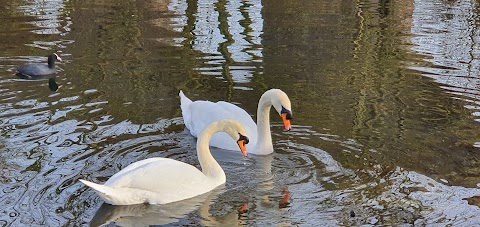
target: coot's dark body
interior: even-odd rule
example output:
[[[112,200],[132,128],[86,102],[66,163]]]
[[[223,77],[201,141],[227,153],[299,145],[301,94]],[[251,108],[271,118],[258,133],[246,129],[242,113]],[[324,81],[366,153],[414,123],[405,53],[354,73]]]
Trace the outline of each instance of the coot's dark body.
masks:
[[[48,56],[48,64],[41,64],[39,63],[22,65],[17,68],[17,75],[22,76],[27,76],[31,77],[42,76],[50,75],[56,73],[57,70],[55,66],[55,61],[57,60],[61,61],[62,59],[55,53]]]

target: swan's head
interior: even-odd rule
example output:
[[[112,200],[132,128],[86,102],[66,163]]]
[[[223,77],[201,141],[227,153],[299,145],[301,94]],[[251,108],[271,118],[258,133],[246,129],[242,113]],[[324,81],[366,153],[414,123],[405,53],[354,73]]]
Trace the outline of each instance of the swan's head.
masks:
[[[246,131],[244,127],[238,121],[234,120],[222,120],[218,122],[218,123],[224,126],[223,131],[225,132],[234,139],[237,143],[243,155],[246,157],[248,156],[248,153],[246,149],[246,144],[250,143],[249,142],[249,140],[246,135]]]
[[[268,95],[270,98],[272,106],[274,107],[277,112],[281,117],[283,121],[285,129],[287,131],[291,130],[291,121],[293,118],[290,99],[288,97],[286,93],[279,89],[272,89],[268,91],[263,95]]]

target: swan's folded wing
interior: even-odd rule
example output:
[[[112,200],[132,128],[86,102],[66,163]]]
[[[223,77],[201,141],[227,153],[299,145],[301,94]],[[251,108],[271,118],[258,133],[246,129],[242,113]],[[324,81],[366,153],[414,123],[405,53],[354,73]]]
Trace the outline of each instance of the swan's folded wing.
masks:
[[[152,192],[159,193],[165,196],[170,196],[178,194],[181,195],[190,193],[194,194],[203,188],[206,178],[202,172],[193,166],[176,160],[165,158],[151,158],[134,163],[127,167],[110,178],[104,185],[115,188],[127,188],[138,189]]]
[[[251,115],[246,112],[245,110],[234,104],[222,101],[220,101],[216,103],[217,105],[221,106],[224,111],[228,112],[228,115],[225,116],[224,119],[231,118],[229,119],[234,119],[240,122],[246,129],[249,136],[250,137],[256,137],[256,124]],[[251,129],[255,130],[251,133],[247,131]],[[253,134],[252,133],[255,133],[255,135]]]
[[[190,121],[191,119],[190,126],[190,131],[193,136],[198,137],[205,128],[212,123],[222,119],[231,114],[221,106],[209,101],[194,101],[190,106],[191,116]]]
[[[216,121],[227,119],[234,119],[239,121],[247,130],[248,136],[253,136],[253,132],[256,136],[256,125],[252,118],[246,111],[239,107],[233,104],[226,102],[221,101],[216,103],[211,102],[207,101],[194,101],[190,106],[192,114],[191,115],[191,125],[193,126],[191,130],[192,134],[196,137],[210,124]],[[251,134],[248,130],[253,128],[254,133],[253,131]]]
[[[105,183],[106,186],[110,186],[116,182],[123,177],[128,176],[126,175],[131,174],[131,171],[146,165],[153,162],[161,162],[161,161],[166,158],[162,158],[158,157],[159,158],[150,158],[139,161],[132,163],[118,172],[108,179]]]

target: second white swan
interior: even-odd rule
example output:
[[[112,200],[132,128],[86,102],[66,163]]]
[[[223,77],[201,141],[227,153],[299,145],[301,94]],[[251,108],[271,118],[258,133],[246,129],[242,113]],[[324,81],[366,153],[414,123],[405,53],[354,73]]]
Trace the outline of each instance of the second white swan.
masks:
[[[291,107],[291,103],[286,93],[279,89],[270,89],[263,94],[259,101],[257,111],[257,125],[253,120],[251,116],[243,109],[231,103],[220,101],[215,103],[208,101],[192,101],[185,96],[181,90],[179,94],[181,103],[182,113],[185,125],[193,136],[198,137],[204,128],[212,122],[224,119],[233,119],[237,120],[245,127],[250,139],[250,142],[247,147],[250,154],[267,155],[273,152],[273,147],[270,128],[270,110],[272,106],[282,118],[286,130],[291,130],[291,124],[292,114]],[[212,138],[210,145],[216,147],[229,150],[236,150],[236,145],[228,137],[226,133],[219,133]]]

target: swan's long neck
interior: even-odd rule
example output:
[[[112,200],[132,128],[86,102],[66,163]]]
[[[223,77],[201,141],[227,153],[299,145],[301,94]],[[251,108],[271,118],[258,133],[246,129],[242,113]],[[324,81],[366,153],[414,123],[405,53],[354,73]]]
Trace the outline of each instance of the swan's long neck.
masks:
[[[212,179],[225,182],[226,178],[224,171],[218,163],[213,157],[209,148],[209,144],[210,140],[213,136],[213,135],[222,130],[216,125],[212,125],[214,126],[207,127],[201,134],[198,138],[197,143],[197,154],[203,173],[208,177],[212,178]]]
[[[266,92],[260,99],[258,104],[257,115],[257,145],[255,150],[263,154],[268,154],[273,152],[273,146],[271,137],[270,122],[270,110],[272,105],[270,96]]]

